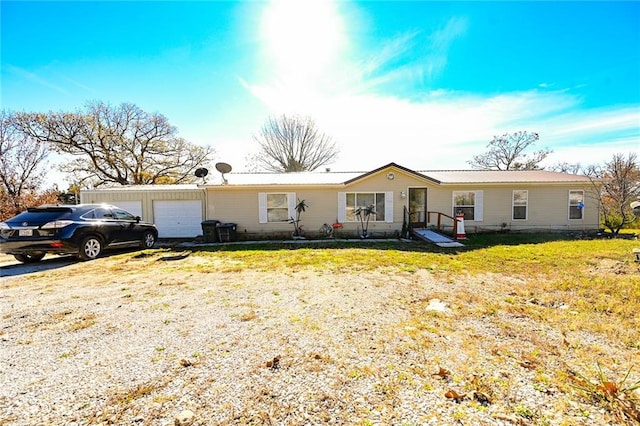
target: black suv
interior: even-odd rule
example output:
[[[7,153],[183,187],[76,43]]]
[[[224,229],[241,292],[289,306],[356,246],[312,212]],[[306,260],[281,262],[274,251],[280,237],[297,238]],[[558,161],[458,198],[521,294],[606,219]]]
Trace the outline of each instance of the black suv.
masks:
[[[102,204],[81,204],[79,205],[48,205],[30,209],[0,223],[0,253],[12,254],[20,262],[31,263],[40,261],[47,253],[62,254],[75,254],[82,260],[91,260],[96,258],[107,248],[130,246],[138,246],[142,248],[152,248],[158,238],[158,231],[154,224],[142,222],[141,218],[114,206]]]

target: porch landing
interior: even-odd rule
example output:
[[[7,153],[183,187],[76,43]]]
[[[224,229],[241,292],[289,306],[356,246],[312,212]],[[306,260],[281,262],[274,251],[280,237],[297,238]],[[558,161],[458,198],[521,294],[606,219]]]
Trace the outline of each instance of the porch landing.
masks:
[[[435,244],[440,247],[464,247],[463,244],[447,236],[428,229],[413,229],[412,234],[421,239]]]

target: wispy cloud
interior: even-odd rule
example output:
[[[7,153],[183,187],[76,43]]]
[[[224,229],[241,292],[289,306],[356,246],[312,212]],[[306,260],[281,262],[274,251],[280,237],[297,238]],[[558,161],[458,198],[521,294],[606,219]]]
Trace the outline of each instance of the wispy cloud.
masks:
[[[465,36],[467,29],[467,19],[462,17],[454,17],[445,22],[440,28],[429,34],[425,34],[424,30],[410,30],[389,39],[383,41],[371,52],[352,67],[359,79],[351,83],[362,89],[372,89],[400,84],[405,86],[407,82],[431,85],[446,69],[450,48],[456,40]]]
[[[96,95],[98,92],[94,89],[81,82],[66,76],[60,76],[60,78],[66,81],[75,87],[81,90],[90,94]]]
[[[554,126],[554,136],[558,137],[565,137],[567,136],[591,139],[599,134],[612,132],[629,131],[639,135],[640,133],[640,110],[636,107],[611,107],[582,111],[571,111],[548,120],[548,122]]]
[[[573,161],[578,152],[584,164],[601,162],[605,150],[613,152],[637,149],[640,138],[640,108],[627,106],[585,111],[580,97],[574,91],[546,82],[530,89],[498,94],[470,93],[439,89],[424,94],[424,85],[417,83],[423,89],[419,98],[407,90],[398,90],[416,82],[406,82],[419,76],[430,86],[436,86],[437,79],[445,72],[453,43],[466,35],[470,24],[466,18],[454,17],[443,23],[441,27],[427,35],[419,31],[409,31],[385,42],[369,56],[344,58],[341,69],[328,70],[324,78],[340,81],[342,90],[324,91],[319,84],[293,90],[283,81],[268,81],[261,84],[245,83],[248,90],[273,113],[292,112],[312,115],[322,129],[335,138],[341,148],[340,158],[333,168],[345,170],[367,170],[392,160],[415,169],[436,168],[468,168],[467,162],[473,155],[484,151],[493,136],[521,130],[534,131],[541,134],[539,145],[553,149],[552,162]],[[595,142],[602,143],[601,149],[589,151],[589,145]],[[346,78],[341,74],[345,69],[359,70]]]
[[[549,158],[549,164],[566,161],[587,164],[597,163],[615,152],[637,151],[640,147],[640,111],[632,107],[580,111],[579,99],[564,92],[548,92],[535,90],[490,96],[475,94],[438,91],[418,102],[396,97],[372,94],[348,94],[341,96],[325,97],[320,101],[306,105],[308,113],[314,117],[321,128],[334,137],[341,147],[341,156],[333,168],[345,170],[373,168],[392,160],[412,168],[465,168],[472,155],[483,152],[493,136],[520,130],[536,131],[542,136],[538,146],[552,148],[554,152]],[[278,90],[265,90],[253,93],[275,110],[285,107],[286,101]],[[593,149],[592,143],[598,143],[598,149]]]
[[[323,110],[317,109],[315,113],[319,123],[341,142],[342,150],[340,166],[348,169],[354,158],[368,167],[374,167],[388,158],[391,151],[395,161],[417,168],[463,167],[473,154],[481,152],[494,135],[520,130],[538,131],[546,135],[546,118],[554,111],[560,113],[576,101],[564,93],[525,92],[488,97],[479,95],[439,91],[418,102],[400,98],[376,95],[346,96],[333,99]]]
[[[406,56],[415,45],[415,39],[420,33],[416,31],[410,31],[388,40],[384,40],[377,46],[375,51],[362,60],[358,65],[360,70],[359,77],[365,79],[375,75],[393,65],[398,66],[398,62],[402,63],[406,62]]]
[[[447,21],[444,26],[433,33],[429,36],[428,51],[425,68],[426,70],[426,78],[431,81],[438,77],[445,69],[447,64],[449,52],[454,41],[466,34],[468,23],[467,19],[462,17],[453,17]]]
[[[51,82],[46,79],[35,73],[19,67],[9,64],[3,64],[3,67],[8,71],[24,79],[60,93],[66,95],[70,95],[70,92],[64,88],[58,85]]]
[[[554,115],[546,117],[537,121],[541,134],[541,142],[555,150],[549,157],[548,164],[564,162],[580,163],[584,165],[601,163],[615,153],[640,152],[640,108],[627,106],[612,106],[603,108],[587,109],[580,109],[578,104],[577,108],[567,108]]]

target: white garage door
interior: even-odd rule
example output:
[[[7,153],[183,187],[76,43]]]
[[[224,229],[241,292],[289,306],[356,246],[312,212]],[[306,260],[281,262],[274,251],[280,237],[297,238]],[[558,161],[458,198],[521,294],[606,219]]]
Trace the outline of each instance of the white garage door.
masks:
[[[141,201],[115,201],[110,203],[115,206],[125,210],[129,212],[135,216],[139,216],[142,217],[142,205]]]
[[[202,223],[202,205],[200,200],[163,201],[157,200],[153,201],[154,221],[158,229],[160,238],[191,238],[202,234],[201,221]]]

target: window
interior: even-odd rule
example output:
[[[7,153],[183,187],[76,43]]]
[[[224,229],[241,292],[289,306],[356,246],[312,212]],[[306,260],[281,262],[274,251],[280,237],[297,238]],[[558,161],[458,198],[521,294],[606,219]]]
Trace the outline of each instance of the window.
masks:
[[[483,191],[453,191],[453,203],[452,214],[455,216],[459,211],[464,215],[464,220],[483,221]]]
[[[116,218],[120,220],[135,221],[136,221],[136,217],[134,216],[130,213],[124,210],[118,209],[114,209],[113,212],[114,213]]]
[[[90,219],[112,219],[113,215],[110,209],[100,207],[84,215],[83,214],[83,218]]]
[[[259,223],[276,223],[289,221],[294,216],[295,208],[295,203],[296,197],[295,193],[258,193],[259,211]]]
[[[569,220],[578,219],[583,219],[584,202],[584,191],[580,190],[573,190],[569,192]]]
[[[471,191],[467,192],[458,191],[453,193],[454,201],[454,207],[453,212],[454,216],[462,211],[465,220],[474,220],[475,202],[475,192]]]
[[[359,208],[365,208],[369,206],[373,206],[375,214],[370,217],[369,221],[385,221],[385,200],[386,198],[385,193],[346,193],[346,221],[359,221],[359,218],[355,215],[355,211]]]
[[[354,212],[359,207],[366,207],[372,205],[376,214],[370,216],[369,220],[380,222],[393,223],[394,211],[394,206],[393,201],[394,195],[392,191],[387,192],[351,193],[338,192],[338,213],[337,217],[339,222],[355,221],[359,221]]]
[[[267,194],[267,222],[281,222],[288,221],[290,218],[288,210],[288,203],[287,194]]]
[[[513,190],[513,197],[512,220],[527,220],[528,200],[528,190]]]

